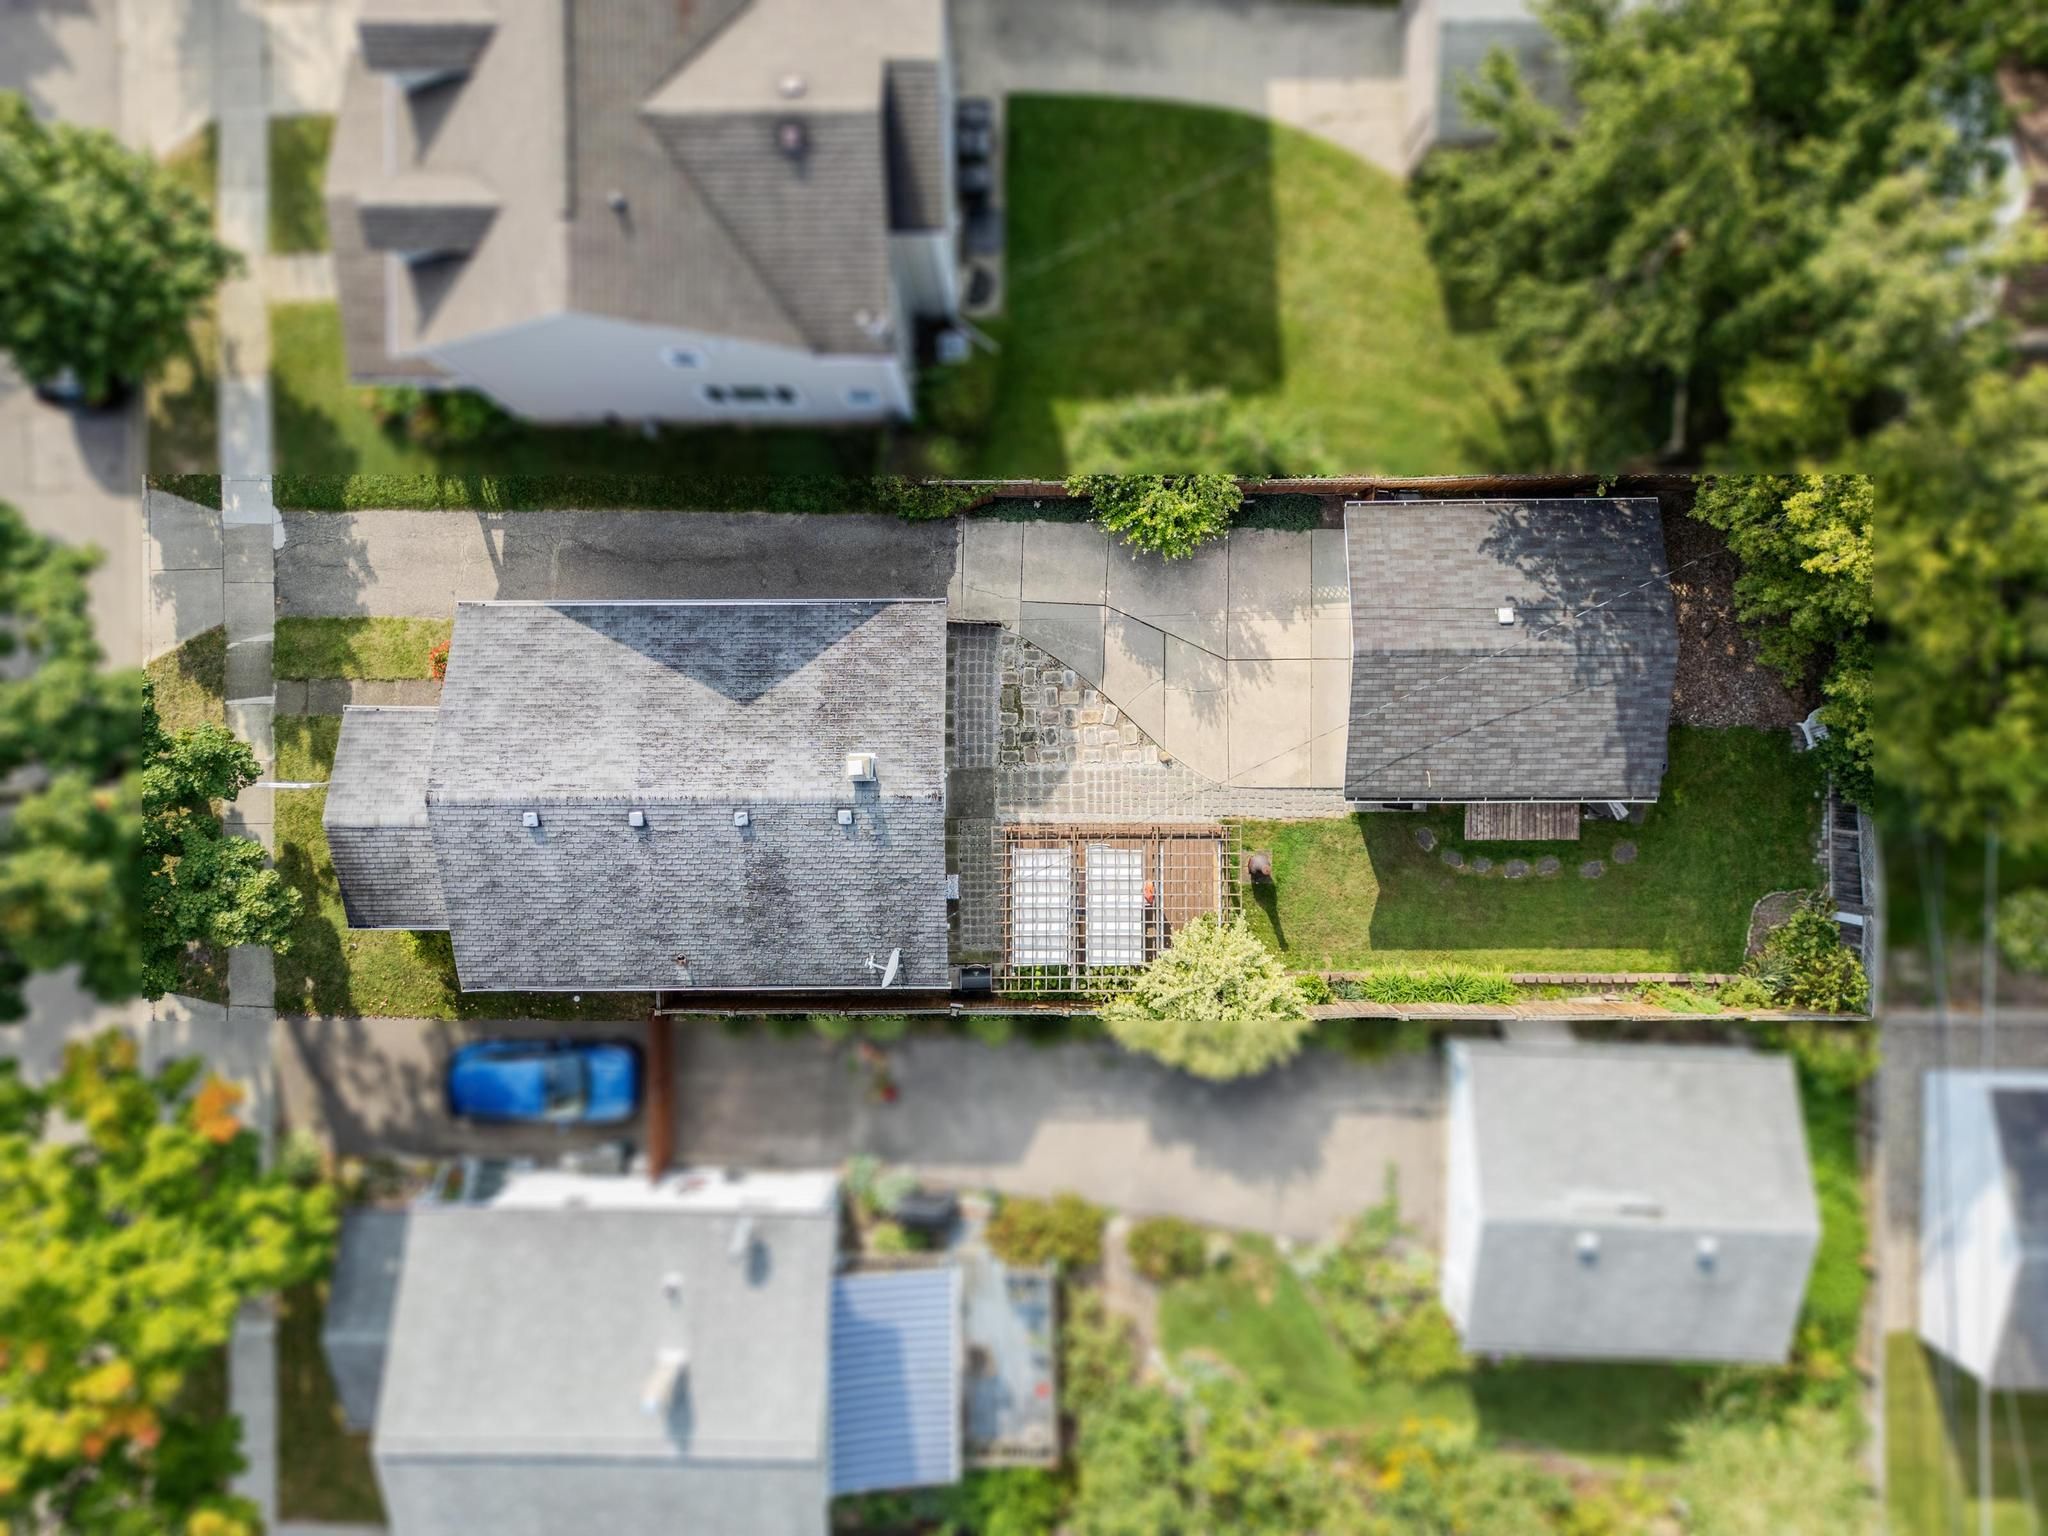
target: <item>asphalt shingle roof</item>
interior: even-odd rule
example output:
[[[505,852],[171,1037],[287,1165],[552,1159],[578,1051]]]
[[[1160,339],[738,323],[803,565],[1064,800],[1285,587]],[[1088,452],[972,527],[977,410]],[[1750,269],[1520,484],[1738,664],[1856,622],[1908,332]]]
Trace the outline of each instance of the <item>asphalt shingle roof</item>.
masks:
[[[434,708],[353,706],[345,710],[323,814],[323,823],[350,927],[444,930],[448,925],[428,815],[426,789],[438,713]]]
[[[890,225],[894,231],[936,231],[946,227],[946,133],[940,120],[942,97],[937,60],[891,60],[886,67],[885,109]]]
[[[1354,644],[1345,793],[1357,801],[1656,799],[1666,761],[1670,698],[1677,658],[1675,614],[1657,504],[1648,498],[1507,502],[1357,503],[1345,515]],[[1502,606],[1516,610],[1512,627],[1497,622]]]

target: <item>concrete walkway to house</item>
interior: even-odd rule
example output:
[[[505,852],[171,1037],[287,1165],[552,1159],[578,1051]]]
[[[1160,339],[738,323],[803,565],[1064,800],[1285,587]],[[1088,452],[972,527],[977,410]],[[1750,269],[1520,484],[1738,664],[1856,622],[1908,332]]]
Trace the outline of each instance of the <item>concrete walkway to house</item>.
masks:
[[[1259,114],[1314,134],[1398,175],[1404,170],[1401,148],[1404,100],[1401,8],[1393,6],[1170,0],[1030,0],[955,0],[951,11],[959,95],[1000,97],[1013,92],[1088,94],[1177,100]]]
[[[1349,591],[1342,530],[1235,532],[1178,561],[1138,552],[1089,523],[964,521],[954,618],[997,621],[1058,658],[1096,687],[1169,754],[1206,778],[1238,787],[1341,789],[1348,729],[1350,673]]]

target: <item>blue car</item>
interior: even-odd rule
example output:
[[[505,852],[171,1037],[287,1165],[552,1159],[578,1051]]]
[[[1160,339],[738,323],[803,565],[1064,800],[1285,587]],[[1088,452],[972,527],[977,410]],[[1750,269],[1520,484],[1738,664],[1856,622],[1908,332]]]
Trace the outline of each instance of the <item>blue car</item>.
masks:
[[[446,1076],[449,1113],[459,1118],[490,1122],[607,1125],[629,1121],[638,1109],[640,1094],[640,1050],[630,1042],[610,1040],[559,1039],[555,1040],[487,1040],[464,1045],[455,1051]]]

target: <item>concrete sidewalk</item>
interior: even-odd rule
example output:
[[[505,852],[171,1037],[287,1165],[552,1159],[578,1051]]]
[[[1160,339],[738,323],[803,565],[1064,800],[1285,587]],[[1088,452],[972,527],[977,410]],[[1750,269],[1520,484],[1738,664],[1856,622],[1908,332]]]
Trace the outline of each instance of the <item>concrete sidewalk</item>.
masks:
[[[1001,623],[1063,662],[1101,692],[1167,753],[1207,779],[1235,787],[1340,789],[1343,785],[1350,695],[1349,590],[1342,530],[1234,532],[1184,559],[1168,560],[1132,549],[1090,523],[968,520],[961,524],[961,562],[952,617]]]

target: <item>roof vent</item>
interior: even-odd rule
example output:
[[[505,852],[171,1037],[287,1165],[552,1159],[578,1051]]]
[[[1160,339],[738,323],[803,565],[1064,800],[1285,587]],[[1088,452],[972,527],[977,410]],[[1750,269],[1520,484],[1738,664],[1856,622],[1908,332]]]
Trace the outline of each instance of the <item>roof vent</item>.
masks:
[[[1516,609],[1510,605],[1504,605],[1497,608],[1496,613],[1498,623],[1503,626],[1512,626],[1516,620]]]
[[[776,134],[777,147],[786,158],[793,160],[801,160],[808,151],[808,130],[803,121],[797,118],[787,118],[777,123]]]
[[[875,781],[877,776],[877,765],[875,753],[848,753],[845,759],[845,775],[851,781],[857,783],[870,783]]]
[[[779,93],[785,98],[790,99],[800,98],[806,91],[807,83],[803,75],[796,72],[789,72],[780,77],[778,84]]]
[[[631,809],[629,813],[628,820],[629,826],[635,829],[644,829],[647,825],[645,813],[639,809]]]
[[[686,1374],[688,1361],[687,1352],[680,1348],[667,1348],[657,1351],[653,1367],[643,1387],[640,1405],[643,1413],[651,1418],[665,1418],[672,1412],[678,1390]]]
[[[837,824],[842,827],[849,827],[853,825],[854,819],[854,811],[848,807],[840,807],[837,811],[836,816]]]
[[[1579,1232],[1575,1241],[1576,1254],[1581,1265],[1590,1268],[1597,1263],[1600,1247],[1600,1239],[1596,1232],[1588,1230]]]
[[[537,811],[529,810],[522,813],[522,825],[528,829],[536,829],[540,827],[541,823],[540,815]]]
[[[745,808],[733,810],[732,817],[732,824],[737,829],[746,829],[750,824],[750,814]]]
[[[728,1245],[727,1256],[733,1263],[747,1258],[754,1242],[755,1228],[754,1219],[750,1214],[741,1217],[734,1227]]]
[[[692,981],[689,962],[687,955],[683,953],[678,953],[673,958],[673,962],[677,970],[680,983],[684,985],[690,985]]]
[[[1703,1274],[1713,1274],[1717,1268],[1719,1247],[1718,1239],[1712,1236],[1704,1236],[1699,1239],[1696,1245],[1696,1265]]]

